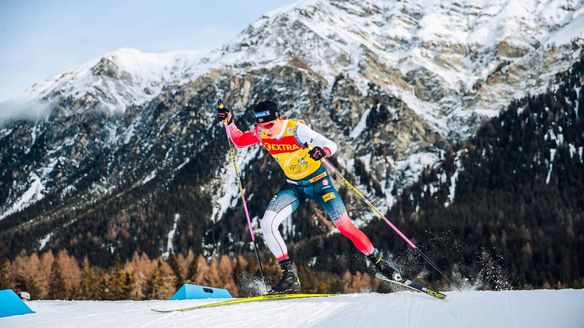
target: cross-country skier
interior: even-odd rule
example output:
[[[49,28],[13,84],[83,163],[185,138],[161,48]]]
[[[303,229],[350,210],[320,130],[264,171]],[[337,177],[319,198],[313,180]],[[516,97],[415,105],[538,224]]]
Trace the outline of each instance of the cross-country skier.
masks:
[[[389,279],[399,278],[399,271],[382,259],[380,253],[372,244],[368,237],[352,223],[341,197],[331,182],[329,175],[321,159],[332,156],[338,148],[336,144],[310,128],[300,120],[289,119],[280,115],[277,104],[271,101],[261,101],[254,108],[256,124],[252,130],[245,132],[240,131],[233,122],[231,112],[220,103],[218,115],[219,120],[226,124],[229,137],[235,146],[239,148],[260,144],[275,158],[287,177],[285,185],[270,201],[263,217],[260,222],[265,241],[269,248],[276,258],[283,272],[282,278],[269,293],[286,293],[299,291],[301,287],[300,281],[292,268],[292,263],[288,255],[286,245],[278,229],[279,225],[297,209],[304,199],[313,199],[323,208],[338,230],[353,242],[356,248],[368,257],[378,271]]]

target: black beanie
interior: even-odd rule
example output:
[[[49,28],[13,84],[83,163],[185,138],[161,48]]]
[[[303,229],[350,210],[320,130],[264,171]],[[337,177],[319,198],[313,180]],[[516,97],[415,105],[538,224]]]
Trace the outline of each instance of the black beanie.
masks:
[[[257,103],[254,110],[255,118],[257,123],[263,123],[275,120],[279,116],[279,112],[277,104],[271,101],[264,101]]]

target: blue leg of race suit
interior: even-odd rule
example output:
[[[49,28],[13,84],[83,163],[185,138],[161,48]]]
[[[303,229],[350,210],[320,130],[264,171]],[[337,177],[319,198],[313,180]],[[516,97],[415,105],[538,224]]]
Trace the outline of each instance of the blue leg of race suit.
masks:
[[[313,199],[323,208],[336,227],[343,235],[351,240],[357,249],[358,249],[366,255],[373,253],[374,248],[369,239],[365,234],[354,225],[349,217],[345,206],[338,192],[332,183],[328,175],[318,180],[311,183],[307,183],[309,179],[326,171],[322,168],[308,177],[300,181],[296,185],[288,183],[283,187],[281,191],[272,198],[264,215],[260,223],[265,241],[271,251],[275,256],[278,261],[288,258],[287,249],[286,245],[278,229],[279,225],[295,211],[304,199]]]
[[[312,185],[310,198],[315,200],[325,211],[334,224],[342,216],[347,212],[346,208],[337,190],[332,184],[331,179],[327,176],[320,180],[313,183]]]

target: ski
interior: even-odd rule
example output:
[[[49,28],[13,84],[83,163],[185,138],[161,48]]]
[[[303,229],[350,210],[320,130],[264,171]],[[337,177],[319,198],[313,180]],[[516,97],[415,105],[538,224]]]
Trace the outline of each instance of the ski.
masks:
[[[380,280],[393,283],[417,292],[423,293],[439,299],[443,300],[448,296],[444,294],[433,290],[432,290],[410,280],[404,278],[400,276],[399,280],[390,279],[386,277],[379,273],[376,273],[375,277]]]
[[[165,310],[159,309],[150,309],[153,311],[159,313],[184,312],[189,311],[208,308],[218,307],[237,304],[253,302],[269,301],[282,300],[293,299],[316,298],[334,296],[337,294],[266,294],[264,295],[256,296],[254,297],[240,298],[200,305],[181,308]]]

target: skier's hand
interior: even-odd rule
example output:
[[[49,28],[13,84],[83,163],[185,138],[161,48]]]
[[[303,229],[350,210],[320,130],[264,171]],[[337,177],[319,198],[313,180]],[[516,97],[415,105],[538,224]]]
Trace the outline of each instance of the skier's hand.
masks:
[[[218,119],[225,124],[228,125],[233,122],[232,121],[232,116],[230,112],[225,106],[222,100],[223,99],[219,99],[217,104],[218,108]]]
[[[316,161],[321,160],[321,159],[326,157],[329,156],[325,149],[321,148],[322,147],[315,146],[315,147],[311,149],[308,153],[310,157],[311,158]]]

